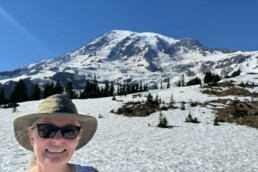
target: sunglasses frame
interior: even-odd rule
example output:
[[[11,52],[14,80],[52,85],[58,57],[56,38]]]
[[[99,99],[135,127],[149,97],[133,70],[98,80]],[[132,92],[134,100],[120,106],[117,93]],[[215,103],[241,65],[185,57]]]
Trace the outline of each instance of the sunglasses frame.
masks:
[[[77,138],[81,129],[81,127],[80,126],[72,125],[67,125],[62,127],[58,127],[52,124],[36,124],[38,132],[38,134],[41,138],[45,138],[46,139],[55,137],[58,132],[59,131],[60,131],[63,138],[68,140],[72,140]],[[67,135],[68,133],[72,133],[70,132],[78,132],[73,135]],[[46,133],[41,133],[44,132]],[[45,128],[42,128],[43,127]]]

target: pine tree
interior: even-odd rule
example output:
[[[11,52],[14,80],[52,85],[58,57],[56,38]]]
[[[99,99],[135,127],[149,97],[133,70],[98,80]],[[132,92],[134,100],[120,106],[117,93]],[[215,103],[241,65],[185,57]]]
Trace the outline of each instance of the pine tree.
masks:
[[[86,83],[85,87],[80,97],[83,98],[96,98],[101,96],[101,92],[99,87],[98,84],[98,80],[97,82],[96,77],[94,74],[94,80],[92,81],[87,80]]]
[[[33,87],[32,92],[30,96],[30,100],[40,100],[41,95],[41,91],[38,84],[36,83]]]
[[[148,85],[146,83],[144,86],[144,91],[148,91]]]
[[[112,81],[111,84],[109,92],[109,96],[112,96],[114,93],[114,89],[115,91],[114,87],[114,83]]]
[[[181,80],[181,86],[185,86],[185,78],[183,73]]]
[[[167,89],[170,88],[170,80],[168,76],[167,81]]]
[[[143,90],[142,81],[140,81],[139,91],[142,92]]]
[[[12,91],[9,102],[15,103],[19,102],[23,102],[28,100],[27,89],[27,87],[24,81],[23,80],[19,80],[16,84],[13,91]]]
[[[154,101],[154,102],[157,106],[158,105],[160,104],[160,100],[158,95],[157,93]]]
[[[204,79],[204,83],[211,84],[216,84],[219,80],[220,82],[221,77],[220,79],[219,75],[211,73],[212,72],[207,72],[205,75]]]
[[[163,89],[163,84],[164,83],[160,82],[160,89]]]
[[[94,78],[92,86],[92,94],[91,98],[96,98],[100,96],[100,89],[98,85],[98,82],[96,78],[96,76],[94,73]]]
[[[207,84],[211,83],[213,79],[212,80],[213,76],[213,75],[210,71],[206,73],[204,79],[204,83],[208,83]]]
[[[173,94],[171,94],[169,105],[169,107],[173,107],[174,103],[175,103],[173,96]]]
[[[240,69],[236,70],[238,71],[233,72],[233,75],[232,73],[231,77],[235,77],[240,75],[241,73]]]
[[[53,94],[62,94],[64,90],[62,85],[61,85],[59,81],[58,80],[53,88],[54,90],[53,89]]]
[[[52,92],[51,84],[50,83],[46,83],[48,84],[45,84],[43,94],[44,94],[43,97],[46,98],[50,96],[51,95],[52,95],[51,91]]]
[[[201,79],[199,77],[195,77],[195,78],[189,81],[186,85],[189,86],[193,85],[197,85],[201,84]]]
[[[153,103],[153,97],[150,92],[147,96],[147,103]]]
[[[6,102],[6,100],[4,90],[2,87],[0,90],[0,105],[7,103]]]
[[[166,117],[164,116],[163,115],[160,111],[159,122],[157,126],[161,128],[167,128],[168,127],[168,123]]]
[[[105,84],[103,96],[109,96],[110,87],[109,82],[110,81],[105,81]]]
[[[185,102],[181,102],[181,110],[185,110]]]
[[[71,81],[69,80],[66,84],[65,88],[66,94],[68,98],[73,99],[74,98],[74,94],[73,89],[74,89]]]

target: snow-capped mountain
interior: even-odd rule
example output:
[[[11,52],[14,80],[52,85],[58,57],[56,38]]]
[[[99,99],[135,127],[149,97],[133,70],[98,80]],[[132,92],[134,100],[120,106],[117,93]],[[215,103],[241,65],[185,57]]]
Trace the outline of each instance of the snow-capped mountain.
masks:
[[[228,49],[212,49],[204,46],[196,40],[189,38],[178,40],[158,34],[149,32],[139,33],[128,31],[114,30],[97,38],[91,42],[76,50],[59,57],[52,60],[45,60],[28,65],[13,71],[4,72],[0,72],[0,84],[5,85],[12,85],[13,81],[17,81],[23,79],[36,83],[43,84],[52,80],[57,80],[64,84],[70,79],[73,83],[75,88],[81,89],[84,86],[87,79],[92,79],[95,74],[100,82],[106,80],[120,82],[124,80],[131,82],[141,81],[149,84],[154,88],[166,77],[170,78],[171,82],[177,82],[183,73],[187,79],[198,76],[202,78],[207,71],[211,71],[222,76],[228,75],[239,69],[241,70],[242,74],[251,73],[257,73],[258,60],[258,51],[250,52],[233,51]]]

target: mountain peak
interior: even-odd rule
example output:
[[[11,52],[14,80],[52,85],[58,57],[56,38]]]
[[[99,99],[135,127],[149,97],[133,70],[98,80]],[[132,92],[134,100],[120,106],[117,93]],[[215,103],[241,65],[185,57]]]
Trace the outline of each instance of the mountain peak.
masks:
[[[178,78],[184,73],[186,77],[201,76],[207,71],[218,70],[221,75],[225,75],[237,68],[241,62],[242,64],[247,59],[254,58],[258,55],[249,55],[238,53],[233,53],[229,50],[217,49],[209,49],[202,45],[198,40],[190,38],[186,38],[179,40],[159,34],[151,32],[144,32],[140,33],[124,30],[113,30],[97,38],[91,42],[76,50],[59,57],[52,60],[38,62],[10,72],[0,72],[0,86],[10,81],[29,78],[34,83],[39,83],[39,85],[53,81],[59,81],[64,84],[69,80],[76,84],[74,88],[81,89],[85,84],[86,80],[92,79],[96,75],[100,81],[104,82],[106,80],[119,82],[125,80],[129,82],[137,82],[141,80],[144,83],[150,83],[157,86],[164,78],[162,77]],[[256,60],[252,63],[256,64]]]
[[[173,38],[162,35],[157,33],[151,32],[136,32],[125,30],[111,30],[113,31],[109,32],[106,34],[104,35],[109,35],[121,38],[124,37],[129,37],[127,36],[136,37],[141,37],[147,39],[153,39],[158,38],[162,39],[169,40],[168,42],[175,42],[179,41]]]

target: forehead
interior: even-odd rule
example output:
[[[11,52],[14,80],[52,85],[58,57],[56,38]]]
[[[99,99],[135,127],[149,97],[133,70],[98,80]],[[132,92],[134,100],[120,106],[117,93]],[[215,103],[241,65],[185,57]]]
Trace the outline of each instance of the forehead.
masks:
[[[77,120],[71,119],[54,118],[53,118],[40,118],[34,123],[39,124],[46,123],[55,125],[61,127],[61,126],[70,125],[80,125],[80,124]]]

